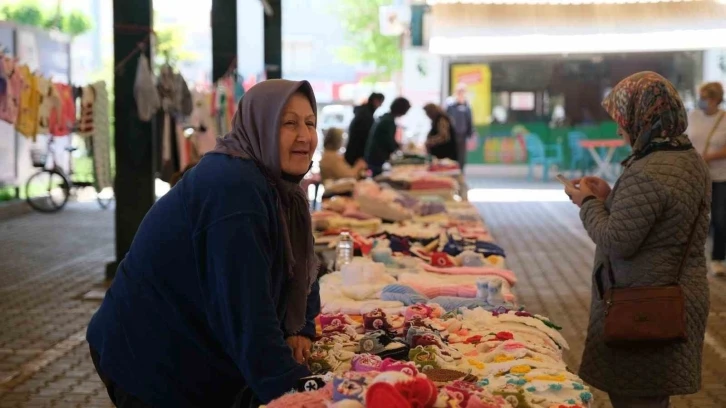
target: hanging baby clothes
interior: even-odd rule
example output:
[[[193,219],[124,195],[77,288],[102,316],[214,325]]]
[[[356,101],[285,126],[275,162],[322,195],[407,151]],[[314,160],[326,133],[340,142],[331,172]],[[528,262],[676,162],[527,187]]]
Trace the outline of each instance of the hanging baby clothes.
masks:
[[[19,112],[20,95],[23,87],[23,79],[18,71],[19,65],[15,59],[9,56],[5,55],[0,61],[3,66],[4,77],[6,78],[5,97],[0,99],[0,120],[13,124],[17,121],[17,117]]]
[[[217,136],[216,125],[213,119],[211,109],[212,95],[207,93],[197,92],[196,91],[191,94],[194,102],[194,109],[191,116],[190,121],[191,126],[196,130],[190,139],[194,146],[196,153],[201,156],[214,149]],[[190,161],[194,162],[196,158],[192,157]],[[196,160],[200,159],[197,156]]]
[[[90,86],[95,97],[92,112],[92,123],[94,130],[92,134],[92,141],[94,172],[96,187],[99,191],[104,188],[112,187],[112,181],[110,169],[110,140],[109,109],[108,94],[105,82],[101,81]]]
[[[95,89],[90,85],[82,88],[81,95],[80,109],[81,109],[76,131],[80,136],[87,137],[93,135],[94,131],[94,110],[96,99]]]
[[[151,71],[148,58],[143,54],[141,54],[138,61],[137,70],[134,87],[134,93],[138,114],[139,120],[146,122],[150,121],[160,107],[160,101],[153,73]]]
[[[188,86],[184,78],[180,73],[176,73],[174,77],[176,90],[175,95],[175,105],[178,114],[185,117],[191,115],[193,110],[193,105],[192,96]]]
[[[177,111],[175,102],[180,99],[175,97],[177,90],[177,83],[174,77],[174,73],[170,66],[166,65],[161,68],[157,83],[157,89],[161,102],[161,110],[158,115],[158,123],[160,127],[158,134],[160,138],[160,158],[159,165],[160,179],[164,181],[169,182],[172,176],[181,169],[180,165],[178,145],[176,135],[176,124],[175,115]]]
[[[40,101],[40,94],[38,88],[38,77],[31,73],[30,69],[25,65],[21,65],[17,71],[22,79],[22,86],[20,94],[19,108],[19,112],[16,124],[16,130],[27,138],[35,140],[38,133],[38,117]]]
[[[38,92],[40,95],[40,103],[38,106],[38,135],[47,135],[50,131],[50,112],[54,102],[51,99],[51,85],[50,80],[39,76],[38,79]]]
[[[73,92],[71,86],[57,83],[52,85],[57,95],[60,102],[60,108],[52,111],[50,118],[50,133],[54,136],[67,136],[72,132],[76,121],[75,108],[75,101],[73,98]]]
[[[231,77],[227,76],[218,80],[215,89],[215,97],[213,106],[213,110],[216,120],[218,129],[221,135],[227,134],[231,129],[231,124],[235,109],[234,90]]]

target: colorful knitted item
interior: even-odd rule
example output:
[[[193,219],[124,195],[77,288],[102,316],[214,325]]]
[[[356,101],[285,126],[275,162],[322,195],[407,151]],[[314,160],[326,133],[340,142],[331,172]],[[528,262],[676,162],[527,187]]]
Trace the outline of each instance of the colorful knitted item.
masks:
[[[513,272],[509,270],[490,267],[440,267],[429,265],[424,265],[423,267],[425,271],[435,273],[449,275],[465,275],[488,276],[498,276],[507,280],[510,284],[514,285],[517,281],[516,277]]]
[[[327,403],[332,399],[332,391],[331,387],[325,387],[322,389],[310,392],[287,394],[273,401],[266,405],[266,408],[327,408]]]
[[[381,299],[389,301],[398,301],[407,306],[418,304],[426,304],[430,299],[409,286],[398,284],[392,284],[394,285],[389,285],[383,288],[381,292]]]
[[[415,364],[409,362],[403,361],[399,361],[389,358],[385,358],[382,362],[380,366],[380,371],[385,372],[394,371],[403,373],[411,376],[415,376],[419,374],[418,370],[416,368]]]
[[[424,376],[411,376],[400,373],[385,372],[380,374],[374,379],[373,383],[368,389],[365,400],[367,408],[395,408],[399,407],[404,408],[432,408],[437,400],[437,389],[435,385]]]
[[[333,394],[332,399],[335,403],[343,400],[350,399],[356,400],[363,403],[366,389],[366,383],[362,378],[359,380],[355,380],[342,377],[336,377],[333,381]]]
[[[380,371],[380,367],[382,363],[382,359],[378,356],[371,354],[365,353],[355,355],[352,359],[352,369],[356,372],[363,372]]]
[[[352,326],[356,331],[361,333],[363,332],[363,328],[361,324],[355,321],[345,314],[339,313],[333,314],[322,314],[318,317],[323,334],[332,333],[341,333],[346,331],[346,326]]]

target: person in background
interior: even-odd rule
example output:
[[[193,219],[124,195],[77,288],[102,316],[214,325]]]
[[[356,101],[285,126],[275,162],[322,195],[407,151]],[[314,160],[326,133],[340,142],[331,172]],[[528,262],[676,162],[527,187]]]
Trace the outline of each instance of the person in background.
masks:
[[[713,244],[711,258],[711,269],[715,276],[726,276],[726,131],[726,112],[719,108],[724,99],[724,88],[719,82],[711,82],[703,85],[700,89],[700,97],[698,103],[698,108],[689,113],[687,133],[695,148],[709,165],[712,182],[712,192],[711,221],[713,237]]]
[[[306,81],[267,80],[254,86],[240,100],[231,133],[218,140],[217,145],[168,192],[154,204],[145,217],[101,305],[89,324],[87,334],[92,360],[114,404],[119,407],[246,407],[268,402],[295,388],[299,380],[311,374],[306,363],[316,331],[314,320],[320,309],[317,259],[314,250],[308,199],[298,184],[310,169],[317,144],[316,102],[311,85]]]
[[[592,386],[608,393],[614,408],[668,408],[670,396],[696,393],[701,387],[701,370],[704,339],[709,310],[709,287],[704,249],[708,232],[711,185],[708,167],[686,136],[687,114],[678,93],[670,82],[655,72],[640,72],[621,81],[603,101],[603,107],[618,126],[618,133],[632,148],[633,153],[624,163],[624,170],[613,189],[602,178],[590,177],[572,181],[574,187],[567,187],[565,191],[580,209],[580,217],[586,231],[597,247],[592,278],[592,296],[586,341],[579,373],[581,378]],[[644,343],[637,346],[611,346],[605,342],[605,321],[609,304],[602,298],[610,288],[640,288],[678,284],[684,294],[687,341],[675,343]]]
[[[425,144],[427,149],[431,155],[439,159],[445,158],[457,161],[459,154],[454,127],[446,113],[436,104],[430,103],[423,108],[427,116],[431,119],[432,123],[431,129],[428,134]]]
[[[365,152],[365,160],[374,177],[382,173],[382,166],[390,159],[390,155],[401,148],[395,137],[397,128],[396,119],[402,117],[409,111],[411,104],[406,98],[398,97],[392,103],[390,107],[390,111],[379,118],[371,129],[371,133],[367,141]]]
[[[347,163],[351,166],[355,166],[359,159],[364,157],[367,140],[374,122],[374,113],[382,104],[385,98],[383,94],[379,93],[372,93],[369,97],[366,103],[355,108],[354,113],[354,117],[349,125],[348,136],[348,140],[344,156]]]
[[[344,178],[359,178],[361,172],[367,168],[365,161],[361,158],[357,160],[354,166],[349,165],[340,154],[339,151],[342,145],[343,133],[341,129],[335,128],[331,128],[326,131],[323,145],[324,151],[319,164],[321,177],[322,181],[331,180],[336,180]]]
[[[467,88],[465,84],[461,83],[457,85],[454,97],[450,101],[446,109],[446,112],[451,120],[456,133],[454,138],[457,145],[457,149],[458,161],[463,174],[464,168],[466,164],[467,153],[466,142],[474,133],[472,113],[467,97]]]

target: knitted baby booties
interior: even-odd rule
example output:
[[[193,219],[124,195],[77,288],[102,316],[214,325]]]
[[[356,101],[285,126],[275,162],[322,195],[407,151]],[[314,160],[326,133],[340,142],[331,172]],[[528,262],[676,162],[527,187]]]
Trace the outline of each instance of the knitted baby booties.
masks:
[[[476,285],[477,289],[476,298],[484,300],[488,300],[489,296],[489,281],[482,279],[480,279],[476,281]]]
[[[494,306],[500,306],[506,304],[502,291],[503,282],[500,278],[492,281],[488,285],[488,293],[487,302]]]
[[[458,264],[465,267],[481,267],[485,266],[485,262],[482,255],[470,250],[466,250],[457,256]]]

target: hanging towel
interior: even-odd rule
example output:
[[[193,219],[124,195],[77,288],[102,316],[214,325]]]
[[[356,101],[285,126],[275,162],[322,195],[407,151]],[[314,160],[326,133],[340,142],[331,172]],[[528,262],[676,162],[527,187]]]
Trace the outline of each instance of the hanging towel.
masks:
[[[137,107],[139,120],[146,122],[150,121],[159,109],[161,104],[155,82],[154,76],[151,71],[148,58],[142,54],[139,58],[134,87],[134,94]]]
[[[109,109],[108,94],[105,81],[95,82],[91,87],[95,96],[95,101],[93,109],[92,126],[95,129],[92,134],[93,156],[94,172],[97,191],[113,186],[110,169],[110,142]]]
[[[87,137],[93,135],[94,131],[94,115],[96,96],[94,87],[89,85],[82,88],[81,95],[81,100],[80,104],[81,110],[79,117],[76,131],[80,136]]]
[[[53,97],[51,80],[41,77],[37,77],[38,90],[40,97],[40,102],[38,110],[37,122],[38,124],[37,133],[41,135],[48,135],[50,132],[50,117],[52,109],[54,108],[56,104]]]
[[[50,133],[54,136],[67,136],[72,132],[76,120],[75,117],[75,106],[72,89],[69,85],[57,83],[52,85],[60,103],[59,109],[51,110],[50,123]]]
[[[0,65],[3,65],[3,70],[6,81],[4,103],[0,100],[0,119],[12,124],[16,123],[19,110],[19,101],[23,86],[23,79],[18,71],[19,65],[16,59],[6,55],[0,61]]]
[[[19,111],[16,123],[16,130],[27,138],[29,138],[35,141],[38,131],[38,115],[40,100],[40,94],[38,90],[38,77],[32,74],[29,68],[25,65],[21,65],[17,71],[22,80],[23,85],[20,92]]]

